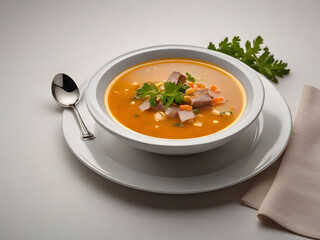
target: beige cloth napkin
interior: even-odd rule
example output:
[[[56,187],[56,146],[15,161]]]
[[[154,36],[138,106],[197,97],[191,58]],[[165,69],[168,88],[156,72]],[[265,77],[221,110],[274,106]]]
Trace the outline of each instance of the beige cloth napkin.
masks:
[[[311,86],[305,86],[304,88],[297,115],[295,119],[291,137],[288,145],[283,155],[281,162],[279,161],[258,176],[256,180],[248,191],[242,198],[242,203],[258,210],[258,216],[260,220],[271,219],[292,232],[305,236],[313,238],[320,239],[320,90]]]

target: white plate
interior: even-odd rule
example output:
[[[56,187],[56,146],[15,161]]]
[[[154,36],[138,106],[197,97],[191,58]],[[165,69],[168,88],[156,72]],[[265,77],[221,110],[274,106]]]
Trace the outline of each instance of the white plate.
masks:
[[[108,179],[128,187],[146,191],[173,194],[185,194],[212,191],[236,184],[254,176],[272,164],[283,152],[289,140],[292,124],[291,116],[288,106],[283,98],[272,84],[265,77],[261,76],[265,89],[265,102],[262,112],[257,120],[238,138],[218,148],[203,153],[186,156],[164,156],[143,151],[132,147],[122,142],[101,128],[91,117],[83,100],[77,105],[82,116],[89,129],[96,135],[96,140],[82,141],[77,123],[72,111],[68,110],[63,111],[62,126],[64,136],[73,153],[88,167]],[[84,87],[81,88],[83,94]]]

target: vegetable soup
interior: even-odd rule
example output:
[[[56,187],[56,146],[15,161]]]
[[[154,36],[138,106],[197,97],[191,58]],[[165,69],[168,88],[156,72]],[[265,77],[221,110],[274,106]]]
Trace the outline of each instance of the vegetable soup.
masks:
[[[130,129],[139,133],[159,138],[180,139],[201,137],[221,131],[234,123],[239,117],[245,108],[246,102],[246,94],[244,89],[239,80],[225,70],[215,65],[196,60],[186,59],[175,59],[169,58],[150,61],[134,66],[126,70],[113,79],[107,88],[105,94],[105,104],[107,111],[117,122]]]

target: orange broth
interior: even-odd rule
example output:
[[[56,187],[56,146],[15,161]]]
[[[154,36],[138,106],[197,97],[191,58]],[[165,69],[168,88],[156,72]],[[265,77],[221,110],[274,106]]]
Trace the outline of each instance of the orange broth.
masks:
[[[215,133],[226,128],[236,121],[243,111],[246,103],[246,96],[245,91],[238,79],[220,67],[202,61],[187,59],[161,59],[146,62],[132,67],[126,70],[113,79],[107,88],[105,94],[105,105],[108,113],[118,122],[124,126],[136,132],[146,135],[160,138],[177,139],[191,138],[200,137]],[[138,107],[146,100],[142,99],[132,99],[136,94],[136,90],[146,82],[156,82],[166,81],[170,75],[174,70],[183,74],[189,73],[208,88],[213,85],[217,86],[221,93],[219,93],[225,100],[226,102],[210,107],[201,108],[194,121],[184,122],[182,127],[173,126],[181,121],[177,118],[168,118],[162,121],[155,121],[154,116],[155,111],[150,110],[142,112]],[[229,116],[218,116],[212,113],[212,110],[222,111],[230,111],[233,113]],[[195,126],[194,122],[201,122],[203,126]]]

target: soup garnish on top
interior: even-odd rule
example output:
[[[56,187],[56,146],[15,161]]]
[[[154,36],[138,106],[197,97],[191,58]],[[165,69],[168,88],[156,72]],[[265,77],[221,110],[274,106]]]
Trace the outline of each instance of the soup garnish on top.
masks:
[[[116,77],[109,85],[106,91],[105,98],[105,103],[107,111],[119,122],[126,127],[137,132],[147,135],[155,137],[174,139],[199,137],[215,133],[222,130],[234,123],[241,114],[245,106],[246,100],[246,95],[243,87],[239,81],[234,76],[222,69],[214,65],[202,61],[186,59],[161,59],[147,62],[133,67],[126,70]]]

